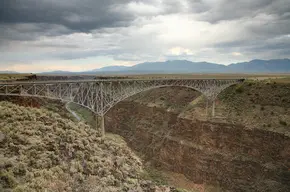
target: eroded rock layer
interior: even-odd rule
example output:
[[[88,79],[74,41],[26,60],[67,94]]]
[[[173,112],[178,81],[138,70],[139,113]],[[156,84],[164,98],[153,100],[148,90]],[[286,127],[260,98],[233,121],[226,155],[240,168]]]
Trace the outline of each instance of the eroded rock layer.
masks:
[[[235,125],[228,123],[221,123],[206,121],[193,120],[180,118],[178,113],[170,112],[163,108],[153,107],[131,101],[124,101],[110,111],[107,116],[106,121],[106,125],[107,131],[119,134],[125,138],[130,147],[144,155],[144,158],[151,161],[156,165],[171,171],[182,173],[188,178],[197,183],[207,183],[219,185],[226,190],[235,191],[289,191],[290,171],[289,173],[290,163],[290,138],[284,135],[259,129],[246,129],[242,126]]]

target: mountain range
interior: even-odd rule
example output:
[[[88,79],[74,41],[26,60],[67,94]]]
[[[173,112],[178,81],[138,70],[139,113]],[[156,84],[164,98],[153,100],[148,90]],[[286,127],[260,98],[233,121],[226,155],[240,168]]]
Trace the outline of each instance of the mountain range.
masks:
[[[148,74],[181,73],[290,73],[290,59],[274,59],[272,60],[253,60],[248,62],[236,63],[228,65],[224,65],[220,64],[204,62],[195,62],[184,60],[174,60],[162,62],[148,62],[142,63],[132,66],[109,66],[98,69],[87,71],[80,72],[58,71],[45,72],[39,74],[103,74]]]

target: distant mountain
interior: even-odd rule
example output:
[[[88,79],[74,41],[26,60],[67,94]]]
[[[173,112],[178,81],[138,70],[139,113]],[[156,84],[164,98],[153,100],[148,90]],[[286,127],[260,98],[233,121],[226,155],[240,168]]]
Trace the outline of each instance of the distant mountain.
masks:
[[[91,70],[90,73],[91,71],[96,72],[109,72],[118,71],[122,71],[127,69],[130,67],[124,66],[108,66],[106,67],[105,67],[98,69]]]
[[[115,66],[107,67],[94,71],[97,72],[103,72],[110,73],[111,72],[115,74],[130,74],[161,73],[290,73],[290,59],[276,59],[274,60],[252,60],[252,61],[233,64],[227,66],[219,64],[204,62],[193,62],[185,60],[177,60],[161,62],[149,62],[141,63],[130,67],[120,66]],[[113,70],[107,70],[112,67]]]
[[[290,71],[290,59],[277,59],[275,60],[253,60],[249,62],[238,63],[227,66],[227,72],[232,72],[251,73],[289,73]]]
[[[172,60],[174,61],[156,62],[149,62],[138,64],[129,68],[129,70],[140,71],[150,71],[154,72],[154,71],[166,73],[195,73],[216,72],[222,72],[227,68],[225,67],[227,66],[218,64],[203,62],[193,62],[185,60]]]
[[[204,62],[193,62],[185,60],[176,60],[161,62],[147,62],[128,67],[126,66],[110,66],[97,69],[89,71],[80,72],[58,71],[45,72],[39,74],[70,75],[82,75],[87,74],[91,75],[104,74],[147,74],[182,73],[290,73],[290,59],[275,59],[271,60],[254,60],[247,62],[243,62],[239,63],[231,64],[227,66],[219,64]],[[8,73],[8,71],[4,71],[4,73]],[[9,72],[12,73],[17,73],[15,72]]]
[[[60,70],[56,70],[56,71],[42,72],[37,74],[45,75],[50,74],[56,75],[69,74],[75,73],[76,72],[64,71]],[[76,73],[78,73],[77,71]]]

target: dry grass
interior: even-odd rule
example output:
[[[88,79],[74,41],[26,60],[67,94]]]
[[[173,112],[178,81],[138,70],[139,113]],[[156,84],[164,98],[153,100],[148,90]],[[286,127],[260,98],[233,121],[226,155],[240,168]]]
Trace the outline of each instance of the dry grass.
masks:
[[[32,78],[33,74],[0,74],[0,82],[1,80],[4,81],[2,80],[6,81],[9,80],[7,81],[20,80],[28,80],[31,76]]]
[[[279,83],[290,83],[290,78],[289,76],[286,77],[273,79],[273,78],[269,80],[274,83],[274,82]]]
[[[64,119],[59,115],[44,109],[39,109],[19,106],[8,102],[0,102],[0,141],[1,145],[0,152],[0,166],[1,170],[0,177],[0,191],[26,192],[27,191],[89,191],[127,191],[130,189],[134,191],[141,189],[148,191],[152,188],[159,188],[150,182],[142,180],[140,176],[143,172],[142,163],[127,146],[125,142],[121,143],[109,137],[104,140],[98,137],[98,132],[83,123],[75,123],[68,119]]]

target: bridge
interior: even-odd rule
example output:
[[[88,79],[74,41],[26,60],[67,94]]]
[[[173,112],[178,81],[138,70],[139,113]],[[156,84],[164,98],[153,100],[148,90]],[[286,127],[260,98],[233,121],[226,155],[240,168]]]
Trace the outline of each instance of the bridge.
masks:
[[[207,109],[208,107],[208,102],[212,102],[212,116],[215,116],[215,100],[219,93],[231,85],[240,83],[244,81],[244,79],[110,79],[105,80],[58,81],[38,81],[30,82],[32,81],[22,82],[0,82],[0,95],[19,96],[24,96],[41,97],[53,99],[57,99],[68,102],[72,102],[87,108],[96,114],[99,123],[101,134],[103,137],[105,132],[104,123],[104,115],[114,106],[121,101],[131,96],[141,92],[157,88],[175,86],[191,88],[199,92],[204,95],[207,101]]]

